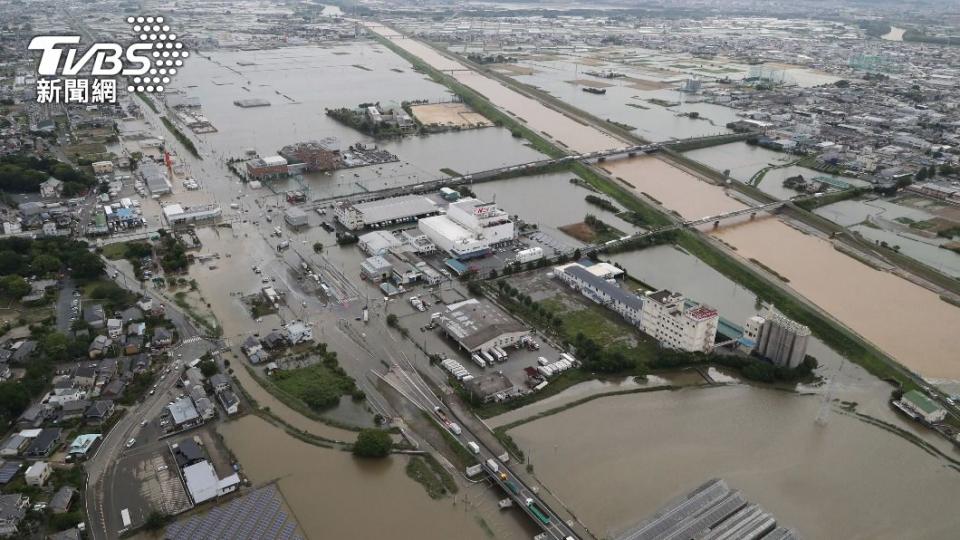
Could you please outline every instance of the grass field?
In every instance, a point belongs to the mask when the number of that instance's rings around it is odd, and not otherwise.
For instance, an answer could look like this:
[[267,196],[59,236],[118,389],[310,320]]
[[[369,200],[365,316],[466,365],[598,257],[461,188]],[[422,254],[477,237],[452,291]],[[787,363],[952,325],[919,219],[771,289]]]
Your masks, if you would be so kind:
[[277,372],[272,378],[275,385],[282,391],[301,400],[313,410],[320,410],[337,405],[341,397],[354,391],[355,385],[354,380],[337,368],[333,368],[323,364],[315,364],[310,366]]

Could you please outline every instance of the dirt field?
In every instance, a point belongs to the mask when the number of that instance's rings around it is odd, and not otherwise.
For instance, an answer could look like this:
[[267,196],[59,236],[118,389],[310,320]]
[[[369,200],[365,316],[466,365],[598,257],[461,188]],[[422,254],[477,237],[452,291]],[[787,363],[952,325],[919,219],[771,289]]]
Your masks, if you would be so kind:
[[480,114],[475,112],[466,105],[461,103],[444,103],[438,104],[417,105],[410,108],[413,114],[423,125],[444,125],[462,128],[481,127],[486,127],[494,125],[490,121]]
[[526,66],[524,66],[513,64],[500,64],[495,66],[491,69],[510,75],[532,75],[538,71],[534,69]]

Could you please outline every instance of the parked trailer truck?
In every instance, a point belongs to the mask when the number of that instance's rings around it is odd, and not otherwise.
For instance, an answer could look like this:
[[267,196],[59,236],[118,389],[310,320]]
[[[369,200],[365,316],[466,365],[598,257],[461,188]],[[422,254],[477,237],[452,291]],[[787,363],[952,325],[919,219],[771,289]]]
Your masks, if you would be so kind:
[[501,347],[497,346],[497,347],[493,348],[498,352],[501,357],[501,361],[506,361],[508,357],[508,355],[506,351]]
[[482,368],[486,368],[486,364],[484,360],[478,355],[474,353],[471,357],[475,364]]
[[489,365],[494,365],[495,361],[492,355],[487,351],[480,351],[480,353],[482,357]]
[[475,454],[479,454],[480,450],[480,449],[477,443],[473,441],[471,441],[467,443],[467,447]]

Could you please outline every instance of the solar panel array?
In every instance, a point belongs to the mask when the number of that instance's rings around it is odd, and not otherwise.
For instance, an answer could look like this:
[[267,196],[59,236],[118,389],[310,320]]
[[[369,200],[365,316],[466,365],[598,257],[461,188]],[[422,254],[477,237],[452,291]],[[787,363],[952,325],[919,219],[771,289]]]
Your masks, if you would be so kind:
[[169,540],[217,540],[221,539],[242,540],[303,540],[296,533],[297,524],[287,513],[282,506],[280,494],[273,484],[256,490],[227,504],[216,507],[207,513],[176,522],[167,528],[165,538]]
[[14,478],[21,468],[21,464],[17,462],[5,462],[0,469],[0,484],[6,484]]

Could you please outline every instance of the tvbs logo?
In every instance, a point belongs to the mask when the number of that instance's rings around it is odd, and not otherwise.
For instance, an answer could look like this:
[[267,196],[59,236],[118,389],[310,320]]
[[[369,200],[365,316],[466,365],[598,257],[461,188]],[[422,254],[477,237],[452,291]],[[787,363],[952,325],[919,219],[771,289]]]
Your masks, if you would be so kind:
[[[107,77],[126,76],[128,92],[162,92],[189,54],[162,17],[127,17],[135,36],[135,42],[125,46],[118,43],[96,42],[82,52],[79,48],[80,36],[51,35],[33,37],[28,49],[43,51],[38,65],[37,101],[43,103],[100,103],[116,101],[116,80]],[[90,75],[81,79],[81,74]]]

